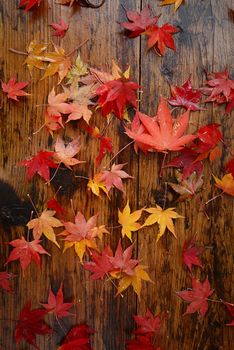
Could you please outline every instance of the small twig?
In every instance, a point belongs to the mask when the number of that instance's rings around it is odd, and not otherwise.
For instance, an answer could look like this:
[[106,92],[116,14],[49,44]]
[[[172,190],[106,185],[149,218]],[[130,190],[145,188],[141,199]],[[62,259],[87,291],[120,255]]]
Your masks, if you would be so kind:
[[221,193],[213,197],[204,204],[204,206],[205,206],[212,201],[222,196],[224,192]]
[[36,135],[38,133],[44,128],[46,124],[44,123],[37,131],[33,132],[33,135]]
[[166,151],[164,154],[164,155],[161,167],[159,176],[162,177],[162,171],[164,167],[167,155]]
[[78,47],[77,47],[71,51],[71,52],[66,55],[66,56],[70,56],[71,55],[76,51],[82,47],[85,43],[89,41],[89,39],[84,40]]
[[61,161],[58,165],[58,166],[55,171],[51,179],[45,183],[45,185],[49,185],[53,179],[54,179],[57,174],[61,164]]
[[100,135],[103,136],[104,136],[104,135],[109,127],[113,119],[113,115],[112,114],[108,121],[106,125],[102,131],[101,131]]
[[70,199],[71,204],[71,208],[73,212],[74,216],[76,216],[75,209],[74,211],[73,199]]
[[[117,286],[114,282],[110,276],[110,275],[107,274],[109,273],[106,273],[107,279],[108,282],[109,280],[118,291],[118,287]],[[123,298],[125,296],[121,293],[118,294]]]
[[[29,237],[30,231],[28,227],[27,232],[27,240],[29,243]],[[30,220],[31,221],[33,215],[33,211],[31,211]]]
[[107,165],[108,167],[110,163],[124,150],[129,146],[135,142],[134,140],[132,141],[125,146],[116,153],[111,159],[103,168],[107,168]]
[[75,178],[81,178],[87,180],[91,180],[87,177],[78,175],[74,175]]
[[38,217],[39,217],[39,214],[31,198],[29,194],[27,194],[27,196],[29,199]]
[[16,50],[12,48],[9,48],[9,52],[10,51],[14,53],[26,56],[28,56],[28,54],[24,52]]

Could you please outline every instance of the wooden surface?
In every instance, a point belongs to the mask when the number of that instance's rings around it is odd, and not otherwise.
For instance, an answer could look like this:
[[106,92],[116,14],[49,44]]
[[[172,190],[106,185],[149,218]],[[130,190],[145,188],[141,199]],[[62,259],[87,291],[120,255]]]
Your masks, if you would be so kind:
[[[8,266],[7,270],[17,275],[14,281],[14,294],[0,293],[0,345],[4,350],[29,349],[27,345],[15,346],[13,339],[14,322],[1,319],[17,319],[21,309],[28,300],[32,299],[34,307],[46,300],[50,283],[55,291],[63,280],[65,298],[76,302],[76,317],[65,319],[64,328],[68,329],[74,324],[84,322],[96,330],[93,340],[93,350],[122,350],[134,327],[132,315],[145,312],[148,306],[153,312],[163,312],[167,315],[163,324],[160,341],[163,350],[219,350],[229,350],[234,342],[233,329],[224,325],[230,318],[220,304],[212,303],[203,322],[196,314],[189,317],[181,317],[187,305],[175,296],[175,292],[190,287],[191,279],[181,260],[183,241],[196,235],[200,244],[209,247],[202,258],[204,268],[195,270],[196,276],[202,279],[208,274],[211,285],[215,290],[217,297],[234,302],[233,279],[233,198],[225,195],[208,206],[209,221],[199,209],[199,203],[193,201],[177,204],[177,212],[186,217],[186,221],[180,220],[176,223],[177,241],[167,232],[157,245],[155,238],[157,231],[156,225],[133,235],[136,241],[134,254],[147,266],[154,284],[144,284],[140,303],[131,289],[121,297],[115,298],[115,288],[110,284],[90,281],[88,272],[84,271],[72,249],[63,254],[54,245],[47,241],[43,242],[44,247],[52,254],[51,259],[43,257],[41,274],[32,263],[23,276],[17,261]],[[232,0],[189,0],[174,14],[172,7],[157,8],[157,0],[107,0],[104,6],[98,10],[70,8],[45,0],[37,10],[26,14],[19,10],[15,0],[0,0],[0,45],[1,49],[0,78],[6,81],[15,73],[19,81],[30,80],[30,75],[23,63],[25,57],[9,52],[10,47],[23,51],[33,38],[46,43],[52,39],[49,23],[63,19],[70,22],[70,28],[63,40],[53,39],[69,52],[87,38],[88,42],[81,50],[81,58],[99,69],[111,69],[111,59],[116,59],[124,69],[130,63],[132,77],[144,87],[141,102],[141,111],[151,115],[155,113],[160,95],[169,96],[168,81],[181,86],[191,73],[194,86],[201,86],[205,79],[204,70],[219,71],[226,69],[233,73],[233,6]],[[40,210],[59,185],[63,186],[58,199],[66,206],[71,219],[70,199],[73,199],[75,210],[83,211],[87,218],[95,213],[100,212],[99,223],[111,226],[118,225],[117,208],[124,208],[128,196],[132,209],[162,204],[166,180],[174,178],[172,169],[165,171],[162,178],[158,177],[162,156],[155,154],[137,156],[130,147],[117,158],[119,163],[128,163],[126,170],[135,177],[133,181],[126,181],[125,188],[126,196],[114,191],[109,202],[106,198],[99,199],[86,191],[86,183],[80,179],[76,179],[68,172],[62,172],[49,188],[37,175],[31,183],[25,180],[25,169],[17,165],[21,160],[36,153],[40,149],[50,149],[52,142],[46,131],[32,135],[44,122],[43,111],[49,92],[58,79],[40,81],[40,73],[35,70],[29,90],[31,96],[18,103],[11,102],[1,95],[0,178],[12,186],[20,199],[10,196],[4,185],[0,186],[1,217],[6,200],[13,217],[1,226],[1,242],[9,241],[26,232],[24,226],[18,227],[10,224],[24,219],[28,212],[24,203],[28,192]],[[147,54],[145,37],[130,40],[121,34],[121,29],[117,22],[125,20],[124,8],[139,10],[148,3],[153,6],[156,13],[162,12],[163,23],[167,21],[181,28],[181,32],[175,36],[177,53],[168,50],[164,58],[157,57],[152,50]],[[224,116],[224,106],[214,107],[209,103],[207,111],[192,113],[190,127],[191,132],[204,123],[220,122],[225,141],[231,149],[233,133],[233,115]],[[211,176],[211,172],[221,177],[224,165],[230,157],[228,149],[224,149],[221,159],[206,167],[203,201],[207,200],[217,193]],[[82,168],[83,176],[91,176],[98,170],[93,163],[98,144],[83,136],[83,149],[79,158],[88,161]],[[129,141],[116,119],[108,130],[108,136],[113,137],[115,153]],[[41,350],[56,349],[64,333],[58,329],[58,335],[50,338],[38,337],[38,345]],[[120,236],[120,230],[116,229],[105,240],[115,249]],[[0,269],[4,270],[4,263],[10,250],[2,243]],[[66,128],[65,136],[76,135],[80,131],[72,127]],[[174,195],[169,190],[167,205],[174,206]],[[129,241],[125,238],[123,246],[129,246]],[[104,125],[104,121],[98,120],[97,125]]]

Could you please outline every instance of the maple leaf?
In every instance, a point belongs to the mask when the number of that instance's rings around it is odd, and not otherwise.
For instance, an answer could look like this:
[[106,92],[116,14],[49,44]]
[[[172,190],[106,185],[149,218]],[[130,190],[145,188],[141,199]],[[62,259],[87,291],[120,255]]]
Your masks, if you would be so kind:
[[134,144],[134,149],[137,154],[139,149],[143,151],[146,154],[149,150],[150,152],[150,147],[147,145],[143,143],[139,142],[136,141],[135,138],[136,135],[141,135],[147,133],[147,131],[143,125],[140,121],[139,116],[143,114],[137,110],[133,120],[131,124],[131,129],[127,129],[129,128],[125,127],[125,133],[131,138],[135,141]]
[[143,209],[147,212],[151,214],[146,220],[142,227],[149,226],[154,225],[152,224],[158,223],[159,227],[159,232],[157,236],[156,243],[160,239],[165,232],[166,228],[173,234],[175,238],[177,238],[175,232],[174,228],[174,224],[172,220],[173,219],[183,218],[184,217],[180,215],[174,211],[174,208],[163,209],[158,205],[156,205],[156,208],[151,208]]
[[168,103],[173,106],[178,107],[186,107],[184,108],[189,109],[192,111],[205,110],[197,104],[201,99],[202,95],[200,91],[201,90],[193,90],[190,77],[188,79],[181,87],[175,86],[171,86],[171,91],[172,97],[167,99]]
[[30,10],[30,9],[36,5],[38,5],[39,6],[42,0],[21,0],[19,6],[20,7],[25,7],[25,12]]
[[230,323],[226,324],[228,326],[234,326],[234,308],[234,304],[224,301],[222,301],[223,303],[226,307],[230,314],[230,315],[233,319]]
[[198,311],[201,315],[203,319],[208,309],[208,303],[207,298],[214,293],[211,287],[207,276],[204,282],[200,282],[200,281],[194,278],[192,278],[192,290],[188,290],[177,292],[177,295],[187,302],[191,303],[190,304],[187,308],[185,313],[183,314],[185,315],[194,313]]
[[37,154],[37,155],[31,157],[31,158],[23,160],[21,163],[21,165],[26,167],[27,168],[26,172],[26,176],[29,181],[30,181],[37,172],[39,175],[48,182],[50,178],[50,168],[56,168],[59,166],[53,162],[52,157],[54,156],[54,152],[40,150]]
[[134,340],[128,341],[127,347],[126,350],[161,350],[160,347],[155,347],[152,342],[152,341],[149,337],[145,336],[139,336]]
[[1,271],[3,272],[0,272],[0,288],[1,288],[7,292],[11,292],[12,291],[11,280],[14,276],[14,275],[5,271]]
[[111,113],[113,113],[118,119],[122,120],[124,117],[124,113],[127,106],[130,105],[137,108],[137,100],[136,91],[140,86],[136,83],[135,83],[124,77],[116,80],[109,81],[97,88],[96,93],[98,96],[98,104],[101,108],[101,113],[105,117]]
[[62,290],[63,285],[61,284],[59,289],[56,295],[52,292],[51,287],[50,288],[49,292],[48,303],[46,304],[41,303],[41,305],[45,308],[48,313],[52,313],[54,314],[56,318],[61,318],[66,317],[72,315],[68,310],[75,304],[73,303],[64,303],[63,291]]
[[219,129],[220,125],[215,123],[211,124],[208,124],[204,126],[201,127],[198,131],[197,135],[198,137],[194,144],[193,144],[191,148],[196,152],[199,153],[196,159],[198,161],[202,160],[208,157],[212,161],[221,156],[221,151],[217,145],[218,143],[219,142],[223,140],[222,134]]
[[225,166],[225,168],[227,172],[232,174],[233,178],[234,176],[234,158],[230,160]]
[[129,276],[133,276],[135,273],[134,269],[138,263],[138,260],[132,259],[132,255],[133,245],[129,246],[124,252],[121,243],[121,241],[119,240],[118,246],[116,250],[115,255],[114,257],[109,257],[109,261],[111,262],[112,266],[112,270],[114,270],[113,274],[111,275],[115,276],[119,276],[119,273],[124,273]]
[[178,182],[178,184],[169,182],[168,183],[173,189],[173,190],[181,195],[178,201],[182,201],[190,197],[194,196],[201,187],[202,187],[203,184],[202,173],[199,177],[194,171],[187,179],[183,179],[183,174],[182,174],[178,171],[176,171],[176,178]]
[[52,23],[50,24],[51,26],[55,31],[53,34],[55,36],[57,36],[63,38],[65,36],[67,29],[68,31],[69,25],[70,24],[67,24],[61,17],[60,22],[61,23]]
[[179,7],[181,6],[184,1],[185,0],[162,0],[162,3],[159,5],[162,6],[168,5],[175,4],[174,11],[176,12]]
[[45,113],[45,121],[44,125],[51,135],[53,138],[53,132],[58,130],[65,127],[64,126],[62,120],[62,116],[60,115],[51,115],[46,112]]
[[7,94],[7,98],[10,99],[14,99],[12,100],[18,101],[18,97],[21,96],[25,96],[30,95],[24,91],[22,90],[30,83],[26,82],[16,82],[16,78],[14,77],[10,79],[8,83],[5,83],[1,81],[3,91]]
[[69,56],[65,56],[65,50],[61,47],[57,47],[54,43],[54,52],[50,52],[43,55],[43,56],[39,57],[42,61],[47,62],[49,62],[45,73],[41,79],[42,80],[46,78],[55,75],[57,72],[59,76],[59,84],[61,83],[63,79],[67,76],[68,72],[71,67],[71,62]]
[[124,290],[126,290],[131,284],[133,288],[135,293],[138,295],[139,301],[140,299],[141,290],[142,286],[141,283],[142,280],[147,281],[151,281],[151,280],[148,274],[145,270],[146,267],[142,265],[137,265],[134,269],[134,274],[130,275],[123,276],[120,280],[118,287],[117,295],[121,294]]
[[50,255],[40,244],[40,240],[36,239],[30,242],[26,241],[24,237],[19,238],[21,239],[17,239],[7,243],[13,247],[15,248],[11,251],[11,252],[6,262],[6,264],[13,261],[18,260],[20,261],[20,264],[23,271],[24,272],[31,262],[32,259],[40,269],[40,255],[38,254],[45,254]]
[[75,66],[72,66],[72,67],[68,73],[67,76],[67,80],[68,78],[67,84],[73,84],[71,85],[78,83],[80,77],[84,76],[88,74],[88,65],[81,60],[80,54],[78,54],[78,55],[75,62]]
[[95,234],[92,229],[97,226],[96,225],[98,214],[93,216],[86,221],[84,215],[80,212],[78,212],[75,217],[75,223],[69,222],[64,222],[65,231],[62,235],[66,235],[65,242],[64,251],[65,251],[75,245],[75,251],[82,264],[84,254],[87,248],[92,248],[90,249],[98,250],[95,242]]
[[121,22],[120,25],[130,32],[129,36],[130,38],[134,38],[138,36],[143,33],[146,29],[148,27],[154,24],[156,24],[160,16],[157,16],[153,17],[150,12],[150,8],[149,5],[145,6],[141,12],[133,11],[126,11],[127,19],[128,17],[129,22]]
[[179,30],[179,29],[175,27],[170,24],[167,23],[160,27],[156,25],[150,26],[145,32],[145,33],[148,37],[148,47],[149,49],[153,47],[158,55],[160,56],[164,56],[165,52],[165,48],[167,47],[175,51],[176,49],[173,37],[172,35],[180,31]]
[[48,106],[46,111],[49,115],[56,116],[61,116],[61,112],[63,114],[68,114],[72,112],[72,110],[71,105],[66,102],[69,97],[70,94],[67,92],[61,93],[56,95],[55,93],[55,89],[53,88],[49,94],[48,97]]
[[58,349],[59,350],[91,350],[90,343],[90,335],[94,333],[95,332],[86,325],[87,324],[83,324],[81,325],[75,326],[70,330],[62,344]]
[[58,135],[54,148],[55,146],[54,161],[57,163],[63,163],[67,168],[71,169],[71,167],[81,163],[83,163],[86,161],[81,161],[73,157],[80,151],[80,144],[79,137],[78,137],[72,141],[71,141],[66,147],[64,142]]
[[147,315],[143,316],[138,315],[134,316],[134,320],[137,325],[139,328],[135,331],[133,332],[136,334],[143,334],[147,335],[152,336],[154,333],[159,331],[161,326],[161,319],[159,315],[155,316],[151,313],[149,309],[147,309],[146,314]]
[[93,274],[89,277],[93,280],[102,279],[106,276],[107,276],[109,272],[113,270],[113,266],[110,260],[110,257],[113,257],[113,253],[110,247],[106,246],[103,251],[99,255],[97,252],[93,251],[91,255],[92,261],[84,263],[84,268],[89,271]]
[[231,173],[227,174],[226,174],[220,179],[218,178],[213,175],[213,177],[216,183],[215,186],[223,190],[223,192],[228,194],[232,196],[234,196],[234,179]]
[[43,234],[51,241],[59,247],[60,247],[56,239],[56,238],[53,227],[59,227],[63,226],[62,222],[56,218],[54,216],[56,212],[55,211],[47,210],[45,209],[38,218],[33,219],[28,222],[27,225],[28,228],[33,230],[33,235],[35,240],[38,240],[41,236]]
[[27,49],[28,55],[28,56],[24,62],[23,64],[26,64],[29,70],[30,74],[32,74],[32,71],[34,67],[39,69],[43,69],[45,68],[45,64],[41,59],[43,56],[44,51],[47,49],[47,44],[39,44],[34,40],[32,41],[31,41]]
[[219,104],[221,104],[230,101],[230,96],[232,96],[234,88],[234,81],[228,78],[228,73],[226,69],[225,71],[221,72],[219,72],[207,73],[207,80],[206,84],[209,85],[201,88],[200,89],[203,94],[210,96],[204,101],[207,102],[215,102]]
[[98,138],[100,141],[100,147],[98,156],[96,158],[96,163],[99,164],[100,164],[102,160],[106,154],[107,153],[111,153],[113,152],[113,148],[112,139],[110,137],[106,137],[102,136]]
[[192,271],[192,265],[202,267],[201,260],[200,262],[199,256],[203,253],[205,249],[202,247],[198,247],[196,244],[196,239],[194,236],[189,242],[187,241],[184,242],[183,249],[183,261],[190,271],[191,273]]
[[23,340],[24,340],[38,350],[40,349],[36,344],[36,335],[44,335],[52,332],[49,326],[44,323],[44,318],[48,311],[41,309],[31,309],[31,302],[28,302],[21,311],[16,327],[15,332],[15,339],[17,344]]
[[94,236],[99,238],[101,241],[103,237],[103,234],[109,234],[110,232],[106,230],[106,229],[105,225],[99,225],[101,226],[94,227],[92,230]]
[[177,167],[181,169],[182,169],[182,180],[184,180],[191,176],[193,172],[196,172],[198,177],[200,177],[203,171],[203,166],[202,162],[197,160],[197,158],[198,154],[194,151],[192,149],[188,148],[185,147],[185,148],[181,150],[180,155],[179,155],[175,157],[166,165],[163,167]]
[[104,181],[106,187],[108,192],[109,192],[112,187],[116,187],[118,190],[123,191],[123,186],[122,179],[133,178],[133,177],[128,174],[124,171],[122,169],[127,163],[123,164],[116,164],[118,165],[113,164],[110,171],[102,171],[102,175],[100,179],[101,182]]
[[101,173],[97,174],[96,174],[93,179],[90,179],[87,185],[88,189],[92,191],[92,193],[96,195],[96,196],[100,196],[100,190],[102,190],[108,197],[109,199],[108,192],[108,191],[104,182],[100,180],[102,175]]
[[147,133],[143,133],[139,135],[134,135],[134,140],[145,144],[159,152],[164,152],[168,150],[173,151],[177,151],[182,149],[184,145],[190,142],[197,137],[194,135],[183,135],[187,127],[188,123],[189,115],[189,111],[187,111],[173,122],[171,112],[167,106],[166,102],[161,96],[160,100],[156,120],[146,115],[140,114],[139,113],[139,117],[143,125],[147,131]]
[[143,209],[138,210],[131,213],[130,211],[129,202],[128,200],[127,203],[122,213],[119,209],[118,212],[118,223],[123,226],[121,231],[122,235],[123,238],[126,235],[131,241],[132,239],[132,232],[137,231],[141,228],[141,224],[136,221],[141,217],[142,211]]
[[65,211],[65,210],[55,198],[51,198],[51,199],[47,201],[47,207],[48,209],[52,209],[55,210],[58,216],[61,217],[64,215]]

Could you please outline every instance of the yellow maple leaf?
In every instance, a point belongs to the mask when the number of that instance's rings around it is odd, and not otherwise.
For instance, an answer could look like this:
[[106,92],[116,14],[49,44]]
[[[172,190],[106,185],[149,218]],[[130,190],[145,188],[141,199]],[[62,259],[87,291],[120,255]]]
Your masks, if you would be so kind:
[[27,50],[28,54],[28,56],[24,62],[23,64],[27,64],[30,74],[31,74],[34,67],[38,68],[39,69],[45,69],[45,63],[42,61],[43,53],[47,48],[47,44],[39,44],[34,40],[30,42],[30,43]]
[[125,77],[123,78],[128,79],[129,79],[130,75],[130,65],[128,68],[125,72],[122,72],[122,71],[119,66],[118,66],[114,60],[112,60],[112,75],[115,80],[118,79]]
[[121,232],[123,237],[126,235],[131,241],[132,239],[132,232],[139,230],[141,228],[141,224],[136,222],[138,221],[141,216],[142,212],[143,209],[138,210],[131,213],[130,211],[129,202],[128,200],[127,203],[122,213],[119,209],[118,211],[118,215],[119,221],[118,221],[122,226],[122,230]]
[[137,294],[139,299],[140,299],[140,296],[142,287],[141,282],[142,284],[142,280],[152,282],[147,272],[145,271],[146,267],[142,265],[139,265],[134,268],[134,274],[132,275],[126,275],[121,278],[118,286],[117,295],[121,294],[124,290],[126,290],[131,284],[133,288],[135,293]]
[[51,241],[59,247],[60,247],[56,239],[55,233],[54,232],[53,227],[59,227],[63,226],[62,222],[56,218],[54,217],[55,211],[48,210],[44,210],[39,217],[31,220],[26,224],[28,228],[33,230],[33,233],[34,239],[40,239],[41,235],[43,234]]
[[154,225],[152,224],[158,223],[159,225],[159,233],[156,240],[157,242],[165,232],[166,228],[176,237],[174,226],[172,219],[182,218],[184,217],[180,215],[174,211],[174,208],[163,209],[158,205],[156,205],[156,208],[148,208],[144,210],[151,214],[146,220],[142,227],[149,226]]
[[174,11],[178,11],[176,10],[181,6],[184,1],[185,0],[162,0],[163,2],[159,5],[162,6],[168,5],[175,4],[175,6]]
[[234,181],[233,177],[231,173],[224,175],[221,180],[213,175],[214,179],[216,183],[216,187],[217,187],[223,190],[223,192],[224,192],[232,196],[234,196]]
[[88,189],[92,191],[95,195],[100,197],[100,190],[102,190],[107,196],[109,198],[108,192],[104,182],[100,181],[102,174],[96,174],[93,179],[90,179],[87,185]]
[[87,239],[81,239],[83,240],[73,242],[65,241],[63,253],[65,251],[73,246],[74,246],[75,250],[76,253],[79,258],[81,263],[83,263],[83,258],[85,251],[86,253],[86,248],[90,248],[98,251],[98,249],[95,242]]
[[46,69],[45,73],[41,79],[42,80],[46,78],[47,77],[52,76],[58,73],[59,77],[59,83],[67,76],[68,72],[71,67],[71,62],[69,56],[65,56],[65,51],[64,49],[53,44],[54,46],[55,51],[53,52],[46,53],[42,56],[39,58],[43,61],[49,63]]

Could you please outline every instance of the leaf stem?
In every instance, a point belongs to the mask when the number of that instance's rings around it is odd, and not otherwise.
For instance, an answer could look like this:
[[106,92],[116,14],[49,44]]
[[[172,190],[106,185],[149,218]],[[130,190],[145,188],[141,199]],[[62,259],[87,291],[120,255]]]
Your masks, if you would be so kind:
[[81,178],[87,180],[91,180],[87,177],[78,175],[74,175],[75,178]]
[[161,167],[159,176],[162,177],[162,171],[164,167],[167,155],[167,152],[165,152],[164,155]]
[[51,179],[45,183],[45,185],[49,185],[51,182],[55,177],[56,176],[61,165],[61,161],[58,165],[58,166],[55,171]]
[[36,135],[38,133],[44,128],[46,124],[44,123],[37,131],[33,132],[33,135]]
[[104,168],[104,169],[108,167],[106,166],[109,166],[112,161],[124,150],[129,146],[135,142],[134,140],[132,141],[119,150],[111,159],[103,168]]
[[204,205],[205,206],[212,201],[222,196],[224,192],[221,192],[221,193],[213,197],[207,201]]
[[16,50],[17,49],[9,48],[9,51],[20,55],[28,56],[28,54],[24,52]]
[[29,194],[27,194],[27,196],[29,199],[38,217],[39,217],[39,214],[31,198]]
[[90,40],[88,39],[87,39],[83,41],[79,46],[74,49],[69,53],[65,56],[70,56],[71,55],[85,44]]

